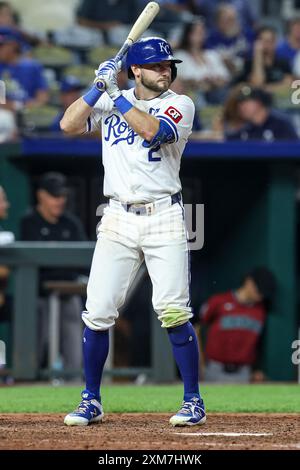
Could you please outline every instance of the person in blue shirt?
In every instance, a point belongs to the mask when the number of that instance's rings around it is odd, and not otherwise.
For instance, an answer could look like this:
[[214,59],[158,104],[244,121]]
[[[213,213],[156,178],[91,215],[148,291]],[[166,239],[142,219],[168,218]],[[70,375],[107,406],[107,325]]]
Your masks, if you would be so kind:
[[27,57],[22,57],[21,48],[22,50],[22,37],[18,31],[9,27],[0,27],[0,79],[5,82],[6,90],[6,96],[7,102],[5,106],[14,111],[27,107],[39,106],[47,103],[49,95],[47,82],[43,74],[43,66],[37,61]]
[[77,77],[70,75],[63,77],[60,86],[60,101],[62,106],[62,110],[58,113],[51,125],[49,130],[55,132],[61,133],[60,125],[59,123],[63,116],[66,109],[75,101],[81,96],[81,92],[83,88],[83,85]]
[[212,28],[214,25],[216,11],[220,4],[227,4],[234,7],[238,15],[241,24],[243,29],[254,29],[255,25],[257,22],[257,13],[254,8],[252,4],[251,0],[191,0],[188,2],[193,13],[198,15],[202,15],[205,19],[208,27]]
[[247,123],[237,131],[228,133],[224,136],[226,140],[240,140],[244,141],[253,140],[261,140],[271,142],[278,140],[298,140],[299,138],[293,126],[288,117],[272,108],[272,95],[268,92],[260,88],[245,85],[241,89],[240,93],[237,99],[238,104],[237,109],[238,114],[242,120]]
[[277,47],[276,52],[277,56],[289,62],[292,69],[293,67],[295,58],[297,54],[300,50],[300,18],[299,16],[289,20],[287,24],[287,33],[286,37],[280,40]]
[[229,4],[222,4],[216,9],[215,24],[214,28],[208,36],[205,46],[207,48],[217,50],[222,56],[223,60],[230,71],[234,75],[242,68],[244,59],[250,54],[254,38],[254,33],[249,30],[243,30],[236,10],[234,7]]

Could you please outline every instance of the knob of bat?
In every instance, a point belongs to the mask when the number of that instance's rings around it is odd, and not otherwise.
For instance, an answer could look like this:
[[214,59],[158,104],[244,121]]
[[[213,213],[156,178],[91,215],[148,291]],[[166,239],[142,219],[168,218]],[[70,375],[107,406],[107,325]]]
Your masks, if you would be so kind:
[[94,83],[95,83],[95,85],[99,91],[105,91],[106,86],[104,80],[103,80],[99,78],[100,79],[96,79]]

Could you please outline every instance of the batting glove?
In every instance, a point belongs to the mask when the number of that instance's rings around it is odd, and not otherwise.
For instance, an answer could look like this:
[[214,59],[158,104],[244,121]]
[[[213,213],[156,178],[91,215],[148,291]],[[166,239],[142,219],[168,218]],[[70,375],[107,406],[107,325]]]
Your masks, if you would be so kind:
[[101,91],[105,90],[109,95],[114,102],[120,95],[121,97],[121,92],[118,86],[117,81],[117,75],[120,70],[121,63],[118,64],[113,58],[100,64],[99,68],[95,71],[96,77],[94,83],[99,89]]

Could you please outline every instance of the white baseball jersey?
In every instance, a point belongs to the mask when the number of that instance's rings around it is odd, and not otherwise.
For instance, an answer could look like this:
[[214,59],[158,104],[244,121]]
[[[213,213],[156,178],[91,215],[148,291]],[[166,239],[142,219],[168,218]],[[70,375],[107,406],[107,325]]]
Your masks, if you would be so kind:
[[169,90],[151,100],[137,100],[133,89],[123,91],[123,96],[137,108],[154,116],[163,121],[167,122],[172,130],[173,134],[171,139],[172,143],[167,143],[146,148],[143,144],[144,139],[134,132],[120,112],[116,108],[113,102],[107,93],[103,94],[96,104],[87,122],[87,132],[102,128],[102,158],[105,172],[104,179],[104,196],[128,203],[140,203],[151,202],[169,195],[174,194],[181,190],[181,185],[179,177],[180,163],[182,154],[192,129],[195,108],[191,99],[184,95],[179,95]]

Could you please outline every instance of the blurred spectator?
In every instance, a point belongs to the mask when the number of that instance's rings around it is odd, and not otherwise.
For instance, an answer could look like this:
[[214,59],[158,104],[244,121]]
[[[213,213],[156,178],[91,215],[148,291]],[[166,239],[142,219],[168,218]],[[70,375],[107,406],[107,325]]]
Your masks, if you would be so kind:
[[20,26],[20,21],[19,14],[15,11],[10,3],[6,2],[0,2],[0,28],[4,27],[11,28],[18,32],[20,38],[22,42],[22,50],[26,51],[32,46],[38,45],[41,41],[34,33],[32,34],[28,32],[23,30]]
[[289,20],[287,24],[287,36],[279,41],[277,46],[276,53],[277,56],[282,59],[289,62],[291,68],[293,69],[295,57],[300,50],[300,17],[296,17]]
[[252,88],[249,86],[243,86],[237,98],[238,104],[237,112],[239,119],[247,123],[236,132],[231,132],[226,134],[226,140],[263,140],[271,142],[275,140],[292,140],[299,139],[296,132],[288,117],[271,108],[272,102],[272,96],[267,92],[260,88]]
[[205,380],[213,382],[233,382],[246,383],[250,381],[252,369],[256,367],[259,360],[259,342],[265,322],[267,310],[264,302],[272,299],[276,288],[276,282],[273,274],[267,269],[259,266],[245,276],[241,285],[237,290],[214,295],[203,305],[200,311],[200,319],[203,324],[208,326],[208,331],[205,348],[206,363],[205,374]]
[[61,83],[60,90],[60,100],[62,109],[54,120],[50,128],[50,131],[61,132],[59,123],[66,109],[75,101],[80,98],[83,87],[82,84],[78,78],[72,75],[64,77]]
[[[59,173],[51,172],[43,175],[38,182],[36,207],[30,210],[21,220],[21,239],[27,241],[85,241],[86,237],[81,223],[79,219],[65,211],[68,190],[65,177]],[[64,367],[69,369],[78,371],[81,367],[82,351],[82,323],[81,319],[82,305],[81,297],[77,295],[67,295],[62,298],[61,307],[61,351]],[[41,283],[39,305],[39,354],[40,366],[44,366],[45,362],[48,338],[48,306],[46,293],[42,286],[45,281],[60,280],[68,281],[77,279],[80,273],[64,268],[56,269],[45,268],[40,271],[40,279]]]
[[100,30],[103,34],[106,43],[113,44],[119,44],[125,40],[131,26],[124,26],[127,25],[131,25],[136,21],[137,9],[136,0],[101,0],[101,3],[97,0],[82,0],[79,6],[77,13],[78,23],[81,25]]
[[178,77],[184,81],[186,88],[200,91],[204,94],[206,102],[214,104],[222,102],[227,91],[227,86],[230,80],[230,74],[227,68],[224,64],[219,52],[212,50],[204,49],[204,45],[206,37],[206,30],[203,22],[200,19],[194,22],[186,24],[183,31],[181,42],[177,51],[177,56],[183,60],[183,65],[178,67]]
[[288,61],[278,56],[276,52],[277,40],[277,33],[274,28],[267,26],[268,27],[263,27],[258,31],[257,38],[254,44],[253,56],[245,61],[244,67],[243,71],[237,80],[247,82],[254,86],[263,87],[267,90],[272,91],[289,87],[292,81],[292,71]]
[[213,130],[218,133],[224,138],[225,134],[228,138],[231,134],[234,134],[240,130],[245,126],[246,122],[241,117],[239,113],[239,99],[241,91],[245,84],[240,84],[231,89],[225,102],[221,113],[216,116],[213,122]]
[[238,15],[238,17],[243,29],[253,29],[257,21],[257,13],[254,8],[252,4],[251,0],[191,0],[187,1],[189,6],[192,13],[199,15],[204,16],[208,27],[211,28],[214,26],[216,11],[220,4],[224,5],[228,4],[234,7]]
[[17,17],[15,12],[12,7],[8,2],[4,2],[0,1],[0,27],[7,26],[7,27],[11,27],[13,28],[17,26]]
[[234,74],[241,70],[243,65],[243,61],[251,49],[253,41],[253,34],[248,31],[243,31],[235,8],[229,4],[220,4],[216,11],[216,17],[214,29],[212,30],[207,39],[206,47],[209,48],[218,50],[222,55],[223,59],[229,69]]
[[29,58],[23,58],[21,55],[22,40],[18,31],[12,28],[2,27],[0,30],[0,78],[5,81],[6,89],[6,103],[5,107],[13,111],[20,110],[23,106],[30,107],[39,106],[45,104],[48,100],[48,89],[46,81],[43,75],[43,67],[36,61]]
[[[160,11],[149,28],[155,31],[155,35],[161,35],[169,40],[174,48],[177,44],[182,32],[182,26],[187,22],[192,21],[194,15],[190,11],[189,5],[187,0],[156,0],[160,7]],[[137,0],[138,12],[141,12],[148,2],[148,0]]]
[[[219,122],[214,125],[212,129],[210,125],[204,125],[203,120],[202,122],[201,112],[203,109],[199,103],[200,100],[195,100],[193,92],[190,97],[194,100],[195,106],[195,112],[192,130],[193,133],[191,137],[197,140],[208,141],[218,141],[223,140],[223,133],[220,129]],[[185,84],[180,78],[176,78],[176,79],[171,85],[170,89],[178,94],[190,94],[190,90],[186,90]],[[216,122],[217,120],[217,113],[216,115]]]

